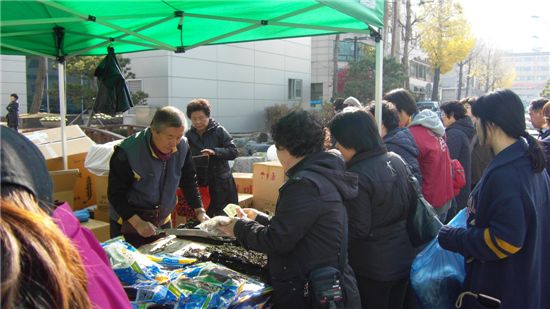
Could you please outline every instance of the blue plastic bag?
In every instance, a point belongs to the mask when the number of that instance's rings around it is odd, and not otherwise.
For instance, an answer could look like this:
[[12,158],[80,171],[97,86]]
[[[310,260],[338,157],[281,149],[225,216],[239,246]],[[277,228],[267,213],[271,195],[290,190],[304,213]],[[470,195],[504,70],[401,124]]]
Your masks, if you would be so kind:
[[[436,309],[455,308],[454,305],[456,299],[461,292],[465,276],[465,270],[464,257],[460,254],[448,251],[440,247],[436,237],[415,257],[411,269],[411,284],[422,308],[427,309]],[[466,228],[466,222],[467,216],[464,208],[449,222],[448,226]]]

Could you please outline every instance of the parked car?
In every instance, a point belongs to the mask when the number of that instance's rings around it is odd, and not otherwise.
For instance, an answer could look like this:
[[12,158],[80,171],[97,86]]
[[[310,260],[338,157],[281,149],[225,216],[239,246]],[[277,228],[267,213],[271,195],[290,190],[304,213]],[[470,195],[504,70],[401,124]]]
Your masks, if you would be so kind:
[[428,109],[439,114],[439,102],[435,101],[418,101],[417,104],[418,110],[421,111],[425,109]]

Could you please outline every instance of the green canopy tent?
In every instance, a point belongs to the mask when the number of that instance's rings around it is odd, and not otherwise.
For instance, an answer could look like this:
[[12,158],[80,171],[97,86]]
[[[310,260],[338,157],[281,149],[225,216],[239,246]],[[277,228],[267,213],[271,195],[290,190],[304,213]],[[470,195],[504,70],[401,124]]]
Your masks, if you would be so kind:
[[[375,100],[380,105],[382,90],[382,55],[380,30],[383,26],[384,0],[151,0],[129,1],[95,1],[1,0],[0,53],[7,55],[35,55],[49,57],[59,61],[59,90],[61,120],[66,115],[64,58],[80,55],[104,55],[108,46],[114,46],[118,54],[150,50],[165,50],[181,53],[199,46],[285,38],[350,33],[366,34],[376,37],[376,83]],[[64,124],[62,120],[62,148],[65,155]],[[376,119],[381,120],[381,108],[376,108]]]

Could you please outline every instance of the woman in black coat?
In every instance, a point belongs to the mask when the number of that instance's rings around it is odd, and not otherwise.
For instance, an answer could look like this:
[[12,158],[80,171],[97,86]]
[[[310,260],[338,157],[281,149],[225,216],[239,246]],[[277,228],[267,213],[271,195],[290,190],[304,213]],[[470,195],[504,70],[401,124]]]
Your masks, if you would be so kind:
[[[232,137],[225,128],[210,117],[210,105],[207,99],[196,99],[188,102],[186,116],[191,119],[192,125],[190,129],[186,134],[192,155],[194,156],[198,182],[200,186],[208,186],[210,197],[210,202],[207,213],[210,217],[218,215],[224,215],[223,209],[228,203],[238,204],[238,196],[235,182],[229,166],[228,161],[237,158],[238,152]],[[202,159],[197,156],[204,156]],[[207,166],[204,162],[208,162]]]
[[[282,118],[272,127],[272,134],[277,150],[277,155],[289,179],[279,190],[279,197],[273,218],[253,209],[243,209],[249,219],[233,219],[220,228],[227,234],[233,236],[246,248],[266,253],[268,257],[268,265],[271,283],[274,289],[274,301],[276,308],[312,308],[304,296],[306,282],[311,271],[324,266],[339,268],[339,257],[345,237],[344,232],[347,219],[343,199],[350,198],[357,194],[357,177],[345,172],[344,162],[337,153],[324,151],[324,130],[311,114],[304,111],[294,111]],[[346,259],[342,259],[344,272],[343,280],[346,300],[344,304],[345,308],[360,308],[360,302],[355,279]]]
[[406,219],[411,205],[414,201],[414,190],[408,181],[406,166],[400,157],[394,153],[387,151],[377,129],[374,118],[366,111],[357,109],[336,115],[329,125],[330,130],[337,142],[336,147],[342,154],[346,162],[347,170],[359,176],[359,192],[356,198],[344,201],[348,212],[350,237],[349,246],[350,264],[355,272],[363,308],[402,308],[409,282],[409,275],[414,253],[406,228]]
[[[472,120],[468,117],[466,109],[464,105],[457,101],[443,103],[440,108],[442,112],[442,121],[446,129],[446,141],[449,148],[451,159],[455,159],[459,161],[464,168],[466,179],[466,185],[460,191],[456,197],[457,207],[454,213],[466,207],[467,202],[470,194],[471,178],[471,164],[472,142],[476,132]],[[448,215],[447,219],[452,218]]]

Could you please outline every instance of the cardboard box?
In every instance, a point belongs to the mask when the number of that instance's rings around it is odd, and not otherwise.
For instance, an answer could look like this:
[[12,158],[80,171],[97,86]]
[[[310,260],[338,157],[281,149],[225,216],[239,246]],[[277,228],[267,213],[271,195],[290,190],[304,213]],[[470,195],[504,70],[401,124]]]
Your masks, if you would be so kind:
[[[27,133],[23,134],[36,145],[46,144],[61,141],[61,131],[59,127],[50,129],[35,131]],[[82,131],[78,125],[72,125],[70,126],[66,126],[65,131],[66,139],[70,140],[86,136],[86,134]]]
[[275,206],[279,195],[279,189],[287,179],[282,166],[279,161],[272,161],[270,162],[264,162],[254,163],[253,168],[253,186],[254,190],[253,197],[253,207],[261,211],[272,214],[275,210]]
[[109,239],[110,239],[110,224],[108,223],[92,219],[88,220],[90,221],[80,223],[82,226],[87,228],[92,232],[99,242],[103,242]]
[[75,182],[79,174],[79,169],[70,169],[68,170],[54,171],[50,171],[49,173],[52,179],[53,185],[53,200],[64,201],[72,205],[74,204],[74,192]]
[[[74,194],[74,203],[70,205],[76,210],[81,209],[96,204],[94,181],[93,175],[85,168],[84,164],[87,152],[94,143],[91,139],[87,137],[81,129],[77,126],[68,126],[66,129],[67,137],[66,148],[68,167],[70,169],[78,169],[80,173],[75,181]],[[53,128],[55,129],[43,130],[29,133],[26,136],[36,144],[46,159],[46,165],[49,171],[54,171],[63,170],[62,148],[60,140],[60,128]]]
[[235,181],[237,190],[238,193],[253,194],[253,173],[233,173],[233,177]]
[[[82,138],[71,140],[66,142],[67,150],[67,161],[69,169],[80,169],[79,177],[76,178],[74,191],[75,197],[74,204],[72,205],[73,209],[77,210],[96,204],[96,198],[94,192],[95,191],[93,174],[88,171],[85,167],[84,164],[87,152],[93,143],[93,141],[87,137],[82,137]],[[49,171],[63,170],[63,162],[61,148],[61,142],[55,143],[39,145],[38,147],[46,158],[46,165]]]
[[242,208],[251,208],[253,204],[253,196],[252,194],[238,193],[238,205]]
[[108,175],[102,176],[93,175],[94,180],[95,184],[95,192],[97,209],[95,210],[94,215],[95,219],[100,221],[109,222],[109,203],[107,194],[108,184]]

